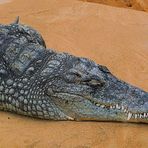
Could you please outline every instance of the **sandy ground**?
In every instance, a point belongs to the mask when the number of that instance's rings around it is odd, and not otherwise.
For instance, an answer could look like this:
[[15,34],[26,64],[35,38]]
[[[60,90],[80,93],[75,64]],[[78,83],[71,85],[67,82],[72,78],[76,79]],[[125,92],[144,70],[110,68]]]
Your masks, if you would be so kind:
[[[105,65],[109,68],[114,75],[126,81],[147,91],[148,91],[148,17],[148,13],[129,9],[112,7],[94,3],[90,3],[74,0],[14,0],[0,5],[0,23],[10,23],[19,15],[22,23],[28,24],[34,27],[41,32],[46,41],[48,47],[60,51],[64,51],[79,56],[87,57],[93,59],[98,63]],[[25,147],[30,148],[38,147],[59,148],[128,148],[148,148],[148,126],[140,124],[113,123],[93,122],[55,122],[39,120],[16,115],[10,113],[0,112],[0,148],[21,148]]]
[[143,11],[148,12],[148,0],[81,0],[85,2],[90,2],[102,4],[108,5],[112,6],[121,7],[132,9]]

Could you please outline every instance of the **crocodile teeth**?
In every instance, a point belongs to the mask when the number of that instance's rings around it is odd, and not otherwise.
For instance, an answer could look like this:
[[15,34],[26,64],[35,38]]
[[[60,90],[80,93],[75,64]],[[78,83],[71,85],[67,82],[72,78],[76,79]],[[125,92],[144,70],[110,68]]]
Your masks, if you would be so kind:
[[132,116],[132,112],[131,114],[129,111],[127,120],[130,120]]
[[141,119],[143,117],[141,113],[140,116]]
[[95,105],[100,107],[100,104],[97,104]]
[[124,109],[124,113],[125,112],[128,110]]
[[75,119],[69,116],[66,117],[70,120],[74,120]]
[[117,104],[116,103],[116,108],[119,109],[121,109],[121,107]]
[[117,108],[115,107],[117,106],[113,106],[113,109]]
[[114,107],[110,106],[111,109]]
[[[121,106],[119,104],[113,105],[108,106],[110,109],[117,109],[121,110],[125,113],[127,114],[127,120],[130,120],[132,117],[133,114],[133,118],[137,119],[138,118],[148,118],[148,113],[138,113],[140,114],[133,113],[132,115],[132,113],[128,111],[128,109],[123,106]],[[106,105],[97,103],[94,102],[96,106],[103,108],[104,108],[108,107]],[[74,119],[70,117],[69,119],[71,120],[75,120]]]
[[106,107],[104,106],[106,105],[101,105],[102,108]]
[[124,106],[122,106],[121,109],[124,110]]
[[137,114],[135,114],[135,118],[137,118]]

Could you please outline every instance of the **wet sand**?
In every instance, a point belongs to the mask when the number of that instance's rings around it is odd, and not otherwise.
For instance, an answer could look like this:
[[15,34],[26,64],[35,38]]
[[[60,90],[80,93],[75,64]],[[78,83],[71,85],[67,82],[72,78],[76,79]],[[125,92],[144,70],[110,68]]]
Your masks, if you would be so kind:
[[[123,80],[128,82],[145,90],[148,91],[148,35],[148,13],[129,9],[112,7],[98,4],[74,0],[44,0],[44,4],[42,0],[13,0],[8,3],[0,5],[0,23],[9,23],[16,19],[14,18],[19,15],[21,22],[32,26],[38,30],[43,36],[46,42],[47,47],[55,49],[60,52],[63,51],[76,55],[90,58],[100,64],[105,65],[110,69],[112,73]],[[0,112],[0,147],[5,148],[9,147],[14,148],[26,147],[29,148],[39,147],[58,148],[126,148],[132,147],[137,148],[148,148],[148,126],[143,124],[112,123],[100,122],[60,122],[46,121],[29,118],[9,113]]]

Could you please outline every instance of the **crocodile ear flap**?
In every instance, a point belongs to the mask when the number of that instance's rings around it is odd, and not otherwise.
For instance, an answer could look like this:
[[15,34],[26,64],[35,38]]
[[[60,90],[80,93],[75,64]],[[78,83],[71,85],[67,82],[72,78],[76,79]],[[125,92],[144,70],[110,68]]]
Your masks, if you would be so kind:
[[17,16],[17,17],[13,23],[11,24],[19,24],[19,16]]

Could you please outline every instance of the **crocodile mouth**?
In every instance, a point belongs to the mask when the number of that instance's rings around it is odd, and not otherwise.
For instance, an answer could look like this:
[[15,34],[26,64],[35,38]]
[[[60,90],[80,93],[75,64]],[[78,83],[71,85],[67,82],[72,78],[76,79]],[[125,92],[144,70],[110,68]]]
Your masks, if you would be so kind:
[[[77,94],[62,92],[57,92],[52,95],[55,99],[53,99],[53,100],[56,105],[60,106],[61,109],[72,118],[68,118],[71,120],[77,120],[78,117],[71,116],[71,114],[74,115],[70,112],[75,112],[75,110],[73,110],[73,106],[77,106],[80,107],[80,110],[84,110],[86,115],[87,115],[87,111],[82,107],[86,106],[85,107],[87,106],[87,103],[90,104],[91,104],[92,108],[95,108],[95,110],[93,118],[90,116],[89,117],[90,113],[88,113],[88,116],[87,116],[78,120],[86,120],[105,121],[114,121],[133,122],[137,122],[148,123],[148,112],[133,112],[126,106],[121,105],[119,104],[104,102],[99,101],[97,98],[93,98],[92,96],[84,96]],[[100,111],[102,111],[105,116],[106,117],[102,117],[102,114],[100,118],[99,119]],[[110,120],[110,115],[114,115],[111,118]],[[88,104],[88,111],[90,106]],[[96,111],[98,111],[98,117],[96,112]],[[104,114],[106,111],[106,115]],[[96,119],[95,117],[96,115]]]

